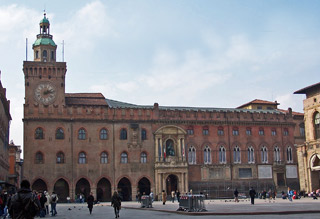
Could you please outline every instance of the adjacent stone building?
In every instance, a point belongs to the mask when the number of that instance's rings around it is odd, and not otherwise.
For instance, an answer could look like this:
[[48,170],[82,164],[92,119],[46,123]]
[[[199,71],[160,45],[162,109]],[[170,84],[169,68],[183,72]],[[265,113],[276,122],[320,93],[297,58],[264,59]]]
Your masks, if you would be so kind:
[[308,192],[314,191],[320,188],[320,82],[294,92],[296,94],[305,94],[307,98],[303,101],[304,109],[304,115],[305,127],[306,141],[303,143],[298,145],[297,150],[299,167],[300,183],[301,190]]
[[[296,148],[295,150],[297,128],[304,118],[290,109],[286,111],[278,110],[276,102],[270,102],[273,108],[249,109],[244,108],[180,107],[153,105],[135,105],[105,98],[101,93],[65,93],[66,62],[56,62],[56,46],[50,33],[50,24],[45,15],[40,24],[40,32],[33,46],[34,54],[34,61],[25,61],[23,65],[25,80],[24,129],[24,176],[31,181],[32,188],[37,190],[56,191],[63,202],[68,195],[74,200],[79,193],[87,195],[91,190],[99,201],[109,201],[112,191],[118,190],[124,200],[135,199],[138,192],[149,194],[151,189],[157,197],[164,190],[168,193],[178,190],[182,193],[191,192],[197,193],[203,192],[210,197],[231,197],[236,186],[241,192],[247,192],[250,185],[259,190],[272,188],[281,189],[287,186],[299,188]],[[266,103],[259,103],[266,108]]]
[[[8,161],[9,155],[9,131],[11,118],[10,111],[10,102],[6,97],[6,89],[2,86],[1,79],[0,80],[0,182],[2,186],[5,186],[8,182],[7,176],[9,171],[9,165]],[[1,73],[0,71],[0,75],[1,77]]]

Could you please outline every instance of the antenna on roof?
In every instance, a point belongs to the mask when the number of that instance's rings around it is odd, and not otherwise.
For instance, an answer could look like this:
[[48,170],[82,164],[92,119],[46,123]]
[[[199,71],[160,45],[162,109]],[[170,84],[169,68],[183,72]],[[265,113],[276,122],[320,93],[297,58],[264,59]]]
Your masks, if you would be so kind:
[[64,62],[64,41],[63,39],[62,46],[62,62]]
[[28,38],[26,38],[26,61],[28,61]]

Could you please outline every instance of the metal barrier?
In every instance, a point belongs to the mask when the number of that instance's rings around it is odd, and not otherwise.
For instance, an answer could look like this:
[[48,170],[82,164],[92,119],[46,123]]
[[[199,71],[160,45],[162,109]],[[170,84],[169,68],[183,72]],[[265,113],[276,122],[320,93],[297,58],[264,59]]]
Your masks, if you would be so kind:
[[205,197],[204,195],[181,195],[180,198],[179,208],[178,211],[198,212],[200,212],[207,211],[205,207],[204,201]]
[[150,196],[144,195],[141,197],[141,208],[152,208],[152,200]]

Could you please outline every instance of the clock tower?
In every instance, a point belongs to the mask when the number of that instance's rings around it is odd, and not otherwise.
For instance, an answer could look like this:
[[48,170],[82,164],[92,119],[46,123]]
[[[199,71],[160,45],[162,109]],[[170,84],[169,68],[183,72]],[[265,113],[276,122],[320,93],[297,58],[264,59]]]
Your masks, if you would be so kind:
[[23,69],[25,77],[25,107],[33,107],[40,108],[64,106],[65,104],[65,86],[66,64],[65,62],[56,62],[56,52],[57,46],[53,40],[53,37],[50,33],[50,23],[44,12],[44,16],[40,23],[40,32],[37,36],[37,38],[33,45],[34,57],[34,61],[24,61],[23,65]]

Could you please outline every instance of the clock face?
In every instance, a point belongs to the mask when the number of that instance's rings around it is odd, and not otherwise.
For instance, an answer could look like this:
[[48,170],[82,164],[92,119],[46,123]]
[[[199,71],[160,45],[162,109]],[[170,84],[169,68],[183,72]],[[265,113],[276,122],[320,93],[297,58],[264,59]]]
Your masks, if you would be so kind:
[[41,82],[43,83],[39,83],[35,89],[34,95],[35,93],[35,98],[38,102],[43,104],[46,105],[53,103],[56,97],[56,88],[49,82]]

